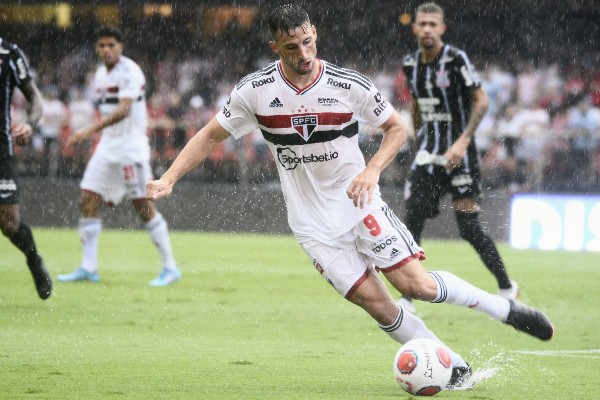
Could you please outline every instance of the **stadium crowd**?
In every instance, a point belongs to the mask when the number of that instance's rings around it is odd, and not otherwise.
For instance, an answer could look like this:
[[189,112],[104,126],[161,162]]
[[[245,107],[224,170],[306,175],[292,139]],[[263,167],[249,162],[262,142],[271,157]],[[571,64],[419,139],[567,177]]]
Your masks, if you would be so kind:
[[[490,100],[490,108],[477,133],[477,143],[482,151],[484,180],[487,188],[506,188],[511,191],[577,191],[600,192],[600,81],[599,52],[583,51],[584,56],[577,58],[543,49],[522,49],[514,53],[515,44],[505,53],[487,51],[469,52],[476,58],[472,60],[481,75]],[[120,22],[128,32],[127,55],[139,63],[147,77],[147,96],[150,119],[149,135],[153,150],[152,163],[157,175],[163,172],[189,138],[217,112],[227,100],[233,84],[241,77],[273,60],[260,29],[248,29],[234,19],[219,35],[201,36],[201,40],[191,40],[190,24],[171,22],[157,16],[138,23]],[[31,145],[18,149],[18,169],[22,175],[79,178],[98,138],[74,148],[66,146],[66,140],[75,129],[96,116],[89,83],[96,63],[95,51],[89,45],[94,25],[75,24],[66,30],[43,25],[29,27],[27,35],[17,37],[27,54],[44,97],[44,115]],[[320,48],[320,53],[339,65],[359,70],[374,78],[376,86],[408,119],[409,94],[401,67],[402,56],[413,49],[413,44],[405,39],[381,32],[381,27],[372,32],[368,31],[370,23],[359,19],[340,32],[338,25],[320,35],[347,35],[357,40],[348,42],[344,49],[329,46]],[[243,178],[258,182],[276,180],[274,162],[258,131],[241,144],[231,140],[219,146],[207,162],[187,178],[236,182]],[[407,146],[398,157],[397,168],[390,169],[383,178],[382,184],[401,184],[411,148]],[[378,143],[377,131],[365,126],[360,141],[368,154]],[[24,104],[23,98],[16,96],[13,111],[17,120]],[[453,40],[467,48],[475,45],[458,32]],[[391,18],[382,10],[375,10],[375,18]],[[214,163],[226,163],[227,167],[211,168]],[[373,35],[382,35],[386,40],[373,41]],[[397,17],[392,16],[392,23],[398,26]],[[359,38],[364,38],[368,45],[361,45]]]

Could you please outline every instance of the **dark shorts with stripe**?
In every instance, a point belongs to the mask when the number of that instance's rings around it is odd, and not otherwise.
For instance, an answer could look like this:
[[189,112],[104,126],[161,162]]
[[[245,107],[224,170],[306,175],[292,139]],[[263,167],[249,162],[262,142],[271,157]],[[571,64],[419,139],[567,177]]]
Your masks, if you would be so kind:
[[0,204],[14,204],[18,203],[18,188],[16,179],[14,158],[10,157],[2,157],[0,160]]
[[423,165],[411,170],[408,176],[405,189],[405,196],[407,213],[414,215],[419,215],[425,218],[433,218],[440,214],[439,206],[441,199],[449,192],[453,201],[469,198],[479,201],[481,192],[481,182],[480,175],[478,170],[465,171],[461,166],[448,174],[444,168],[440,166]]

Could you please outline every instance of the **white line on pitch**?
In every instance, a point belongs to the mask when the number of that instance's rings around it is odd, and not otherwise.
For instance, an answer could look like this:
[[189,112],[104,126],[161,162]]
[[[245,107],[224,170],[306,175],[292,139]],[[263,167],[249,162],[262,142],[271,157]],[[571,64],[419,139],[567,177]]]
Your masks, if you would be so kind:
[[524,350],[518,351],[512,351],[513,353],[517,353],[521,354],[542,356],[559,357],[568,357],[591,358],[600,358],[600,349],[589,349],[587,350],[555,350],[533,351]]

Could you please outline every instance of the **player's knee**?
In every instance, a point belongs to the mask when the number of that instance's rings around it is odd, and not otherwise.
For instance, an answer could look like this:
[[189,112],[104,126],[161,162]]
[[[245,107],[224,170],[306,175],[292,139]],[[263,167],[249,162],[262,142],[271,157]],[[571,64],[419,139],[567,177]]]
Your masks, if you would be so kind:
[[3,215],[0,219],[0,229],[3,235],[7,237],[11,237],[17,232],[20,222],[17,216],[9,214],[7,215]]
[[461,238],[470,242],[482,237],[484,234],[478,219],[478,213],[466,212],[456,212],[456,216],[459,233]]

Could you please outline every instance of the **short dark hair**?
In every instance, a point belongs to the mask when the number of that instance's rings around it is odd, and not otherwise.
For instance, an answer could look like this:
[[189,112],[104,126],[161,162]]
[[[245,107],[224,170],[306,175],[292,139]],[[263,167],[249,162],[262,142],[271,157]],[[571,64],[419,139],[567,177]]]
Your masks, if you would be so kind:
[[120,29],[114,26],[110,25],[104,25],[96,30],[95,35],[96,40],[106,37],[114,38],[117,42],[122,43],[123,39],[123,35]]
[[272,38],[275,40],[280,32],[284,32],[288,33],[293,31],[297,28],[306,25],[311,26],[309,15],[304,9],[297,5],[293,4],[287,4],[278,7],[272,11],[268,18],[268,22],[270,33]]
[[441,6],[433,2],[427,2],[429,3],[424,3],[420,5],[416,8],[415,15],[415,17],[417,13],[431,13],[440,14],[442,17],[442,21],[444,18],[444,11]]

